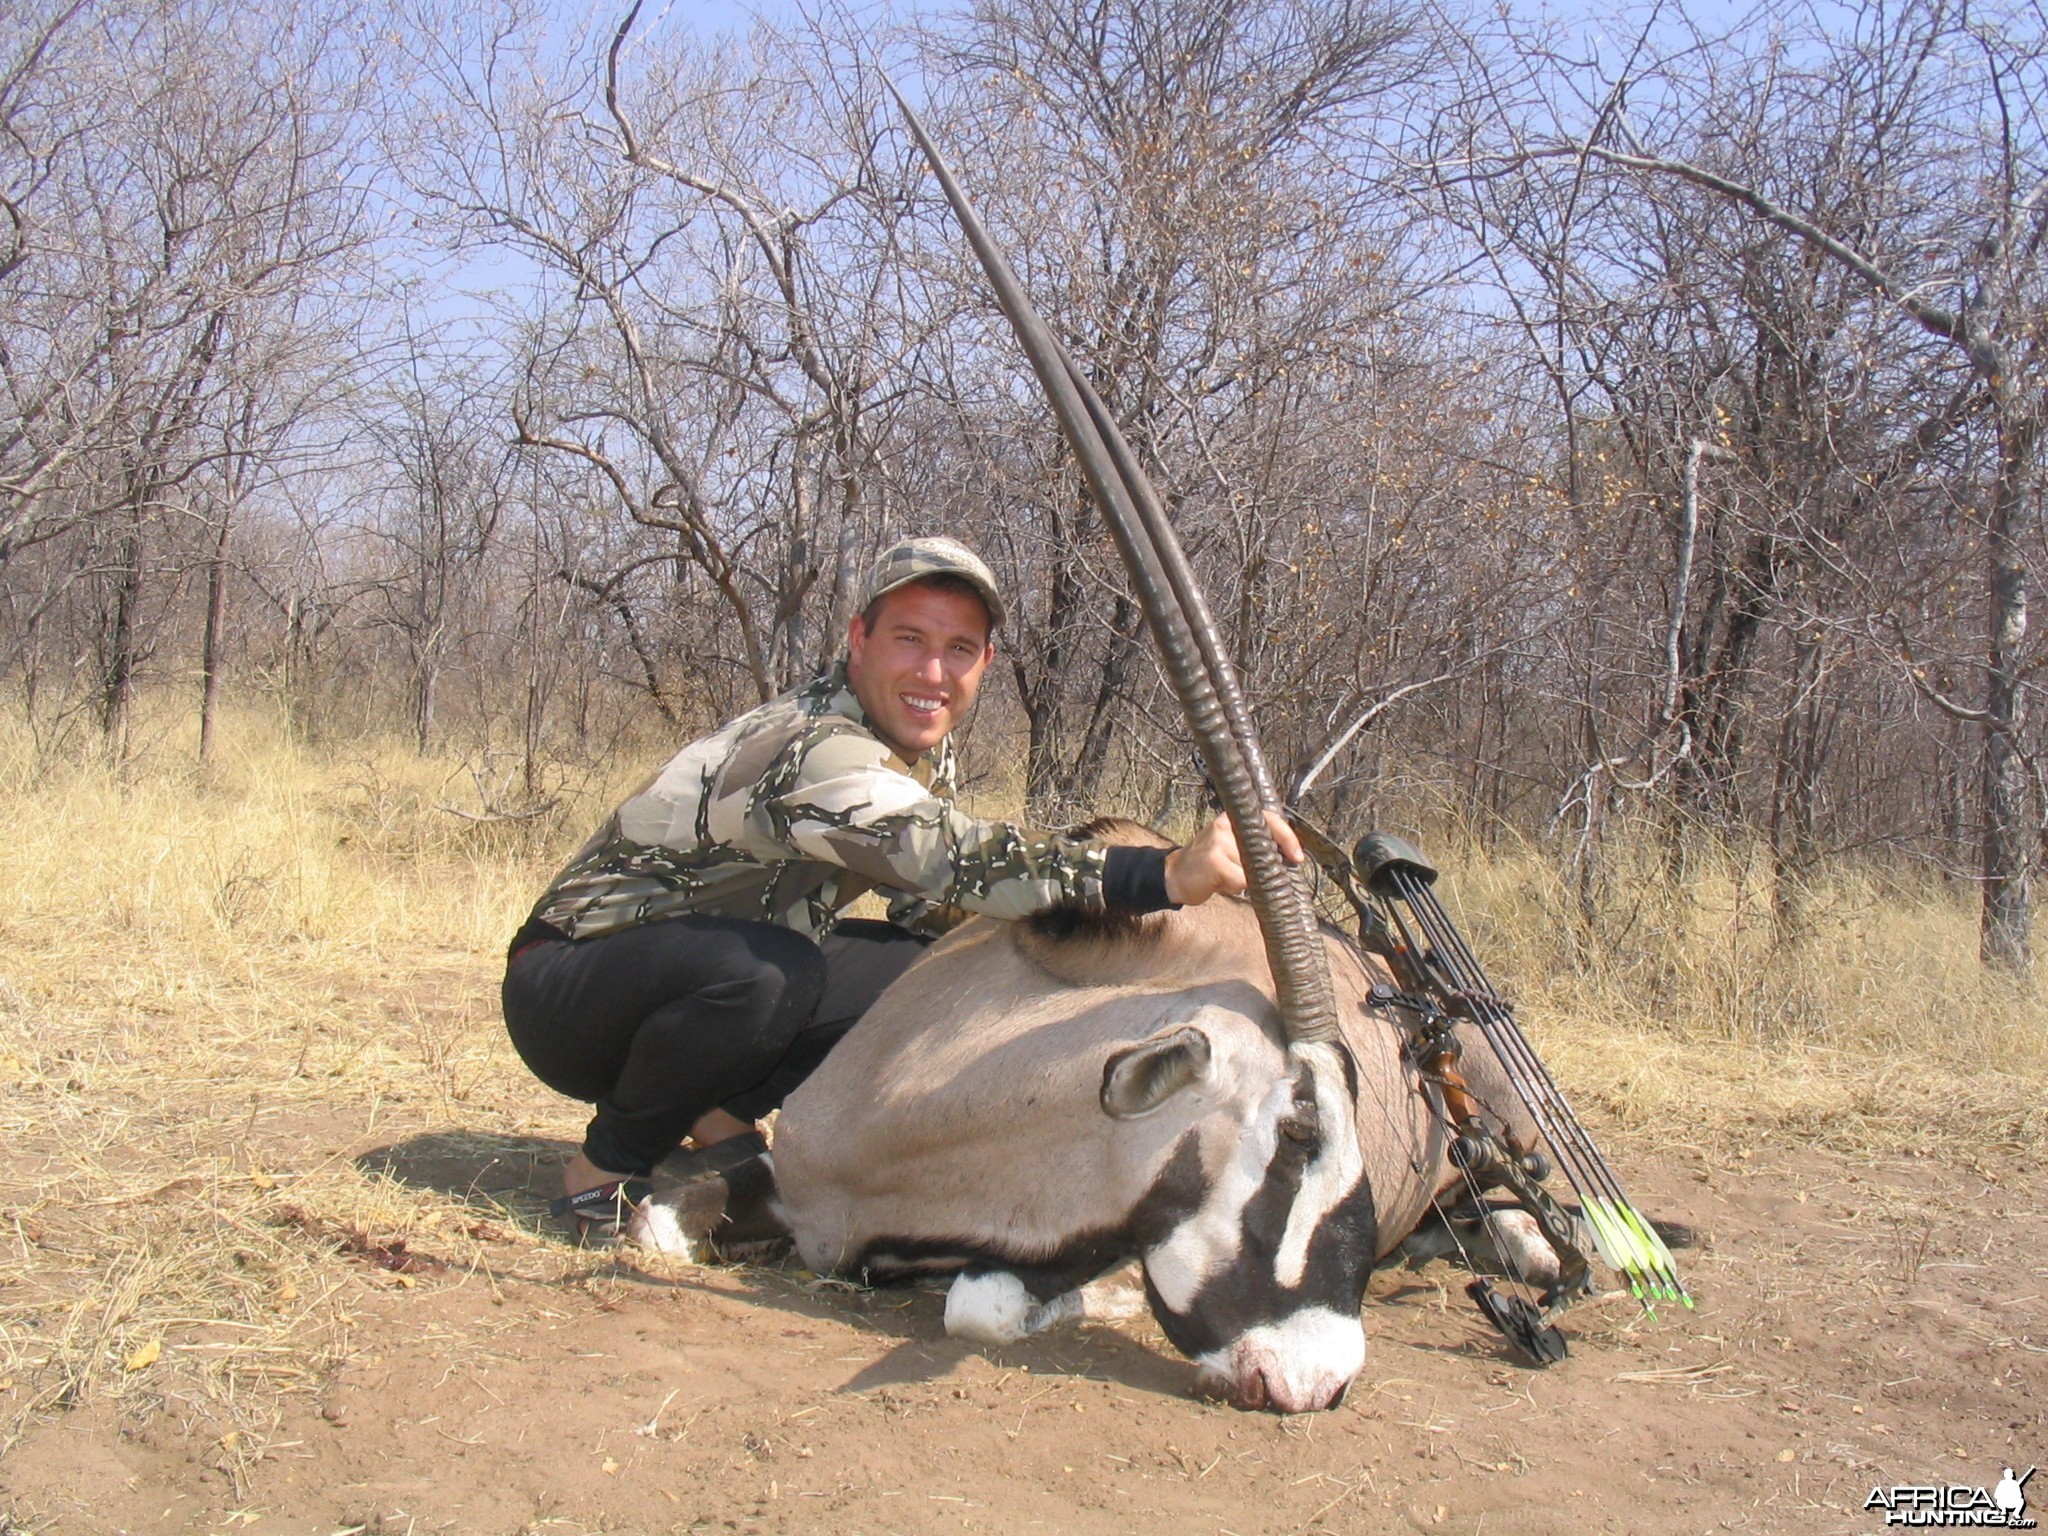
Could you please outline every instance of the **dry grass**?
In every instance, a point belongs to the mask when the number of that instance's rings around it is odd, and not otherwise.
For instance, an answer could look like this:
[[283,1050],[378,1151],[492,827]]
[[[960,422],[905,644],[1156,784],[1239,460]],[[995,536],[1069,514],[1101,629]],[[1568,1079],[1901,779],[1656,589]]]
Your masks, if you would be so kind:
[[[550,824],[480,825],[435,808],[459,797],[460,764],[421,761],[394,747],[310,755],[259,721],[244,721],[229,757],[210,777],[175,759],[140,763],[121,779],[94,767],[36,762],[18,739],[0,745],[0,1135],[15,1152],[0,1186],[0,1448],[32,1413],[98,1398],[219,1415],[238,1445],[260,1436],[279,1390],[314,1390],[349,1345],[350,1305],[367,1288],[411,1283],[421,1250],[448,1264],[568,1274],[592,1262],[537,1235],[538,1201],[451,1190],[350,1159],[370,1139],[459,1126],[511,1154],[573,1133],[578,1116],[524,1077],[496,1025],[492,968],[561,841]],[[564,797],[563,823],[585,819],[610,786]]]
[[[368,1296],[452,1273],[576,1280],[603,1266],[544,1235],[539,1190],[581,1112],[530,1083],[503,1040],[494,993],[501,947],[547,874],[642,765],[555,786],[556,812],[529,822],[479,824],[450,813],[470,779],[456,760],[422,762],[397,745],[310,752],[255,717],[235,722],[228,759],[207,777],[166,749],[127,773],[37,761],[21,739],[0,739],[0,1128],[14,1155],[0,1187],[0,1450],[32,1415],[92,1402],[137,1415],[164,1408],[219,1423],[222,1468],[258,1454],[283,1393],[315,1392],[351,1346],[352,1310]],[[1755,892],[1734,866],[1709,868],[1680,896],[1653,879],[1617,880],[1601,946],[1557,915],[1570,907],[1549,865],[1532,851],[1482,858],[1467,850],[1446,887],[1583,1110],[1617,1134],[1734,1148],[1771,1136],[1971,1157],[1990,1147],[2039,1147],[2048,1040],[2038,1002],[1979,973],[1968,908],[1936,890],[1909,899],[1874,881],[1846,876],[1815,895],[1815,923],[1797,954],[1776,952]]]
[[1782,939],[1761,862],[1696,852],[1682,889],[1663,874],[1661,849],[1648,837],[1611,850],[1594,922],[1588,926],[1553,863],[1528,848],[1486,855],[1467,845],[1447,887],[1481,953],[1521,1004],[1524,1017],[1575,1100],[1626,1130],[1738,1146],[1774,1139],[1810,1141],[1844,1151],[1899,1151],[1968,1162],[1989,1152],[2038,1149],[2048,1138],[2041,1093],[2048,1084],[2048,1015],[2037,983],[1988,973],[1977,961],[1976,913],[1964,893],[1863,870],[1836,870],[1807,883],[1797,942]]

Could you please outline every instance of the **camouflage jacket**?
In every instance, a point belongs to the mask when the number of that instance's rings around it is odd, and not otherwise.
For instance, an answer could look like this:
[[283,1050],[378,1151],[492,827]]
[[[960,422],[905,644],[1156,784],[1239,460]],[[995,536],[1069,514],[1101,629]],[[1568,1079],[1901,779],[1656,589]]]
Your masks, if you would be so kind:
[[618,809],[551,883],[529,920],[578,939],[691,912],[767,920],[819,938],[831,929],[842,909],[871,888],[892,896],[890,919],[906,927],[939,927],[946,908],[1015,919],[1067,900],[1100,907],[1107,850],[1097,844],[967,816],[951,804],[957,769],[950,737],[914,766],[905,763],[871,732],[840,663],[808,685],[761,706],[681,751]]

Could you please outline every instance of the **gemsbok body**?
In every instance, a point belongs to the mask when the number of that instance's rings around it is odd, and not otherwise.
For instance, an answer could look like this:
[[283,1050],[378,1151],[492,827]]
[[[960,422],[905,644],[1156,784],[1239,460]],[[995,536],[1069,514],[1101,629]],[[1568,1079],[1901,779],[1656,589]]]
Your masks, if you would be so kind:
[[[1137,1259],[1151,1308],[1169,1339],[1197,1363],[1201,1389],[1244,1407],[1299,1411],[1331,1406],[1364,1365],[1361,1306],[1370,1269],[1418,1227],[1434,1195],[1455,1182],[1443,1133],[1373,985],[1390,980],[1378,962],[1332,928],[1324,936],[1343,1039],[1290,1044],[1281,1027],[1256,917],[1245,901],[1219,898],[1200,907],[1122,919],[1059,911],[1017,924],[976,919],[939,942],[889,990],[784,1107],[772,1158],[781,1209],[803,1261],[818,1271],[876,1278],[953,1271],[947,1331],[983,1343],[1003,1343],[1083,1311],[1081,1286]],[[1527,1119],[1483,1041],[1461,1028],[1464,1072],[1477,1096],[1519,1142],[1531,1138]],[[1531,1245],[1515,1261],[1539,1270],[1548,1251],[1525,1224],[1512,1225]],[[1126,822],[1089,830],[1119,841],[1153,837]]]

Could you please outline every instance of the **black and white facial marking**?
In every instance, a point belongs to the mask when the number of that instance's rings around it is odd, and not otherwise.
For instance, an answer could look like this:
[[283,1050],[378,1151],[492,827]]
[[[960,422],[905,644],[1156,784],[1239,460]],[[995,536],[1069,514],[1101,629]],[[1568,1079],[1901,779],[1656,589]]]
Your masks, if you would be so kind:
[[[1329,1407],[1364,1364],[1365,1340],[1359,1312],[1376,1242],[1375,1211],[1363,1172],[1347,1058],[1333,1045],[1295,1045],[1265,1094],[1247,1104],[1229,1160],[1204,1189],[1197,1207],[1144,1252],[1147,1287],[1162,1327],[1174,1344],[1198,1362],[1206,1389],[1245,1407],[1300,1411]],[[1146,1067],[1153,1077],[1173,1075],[1156,1061]],[[1205,1055],[1191,1081],[1213,1070]]]

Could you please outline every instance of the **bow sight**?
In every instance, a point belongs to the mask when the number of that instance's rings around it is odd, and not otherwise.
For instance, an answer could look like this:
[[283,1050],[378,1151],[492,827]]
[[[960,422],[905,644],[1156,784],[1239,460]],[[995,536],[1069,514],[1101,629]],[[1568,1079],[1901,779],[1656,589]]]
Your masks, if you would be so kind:
[[[1439,1210],[1455,1240],[1458,1220],[1496,1220],[1486,1194],[1502,1189],[1531,1217],[1560,1260],[1560,1276],[1534,1300],[1500,1292],[1482,1277],[1466,1288],[1491,1323],[1540,1365],[1563,1357],[1566,1344],[1551,1321],[1573,1302],[1593,1293],[1588,1248],[1597,1251],[1647,1309],[1662,1299],[1692,1306],[1666,1243],[1630,1203],[1613,1172],[1520,1028],[1509,1001],[1498,991],[1434,892],[1438,872],[1411,843],[1387,833],[1368,833],[1348,853],[1301,815],[1289,816],[1308,854],[1344,894],[1356,914],[1361,945],[1387,962],[1397,984],[1375,986],[1374,1001],[1405,1016],[1409,1023],[1406,1051],[1449,1138],[1448,1154],[1465,1188],[1462,1211]],[[1551,1164],[1540,1150],[1521,1145],[1481,1112],[1461,1072],[1456,1028],[1469,1020],[1489,1046],[1581,1203],[1575,1214],[1544,1188]]]

